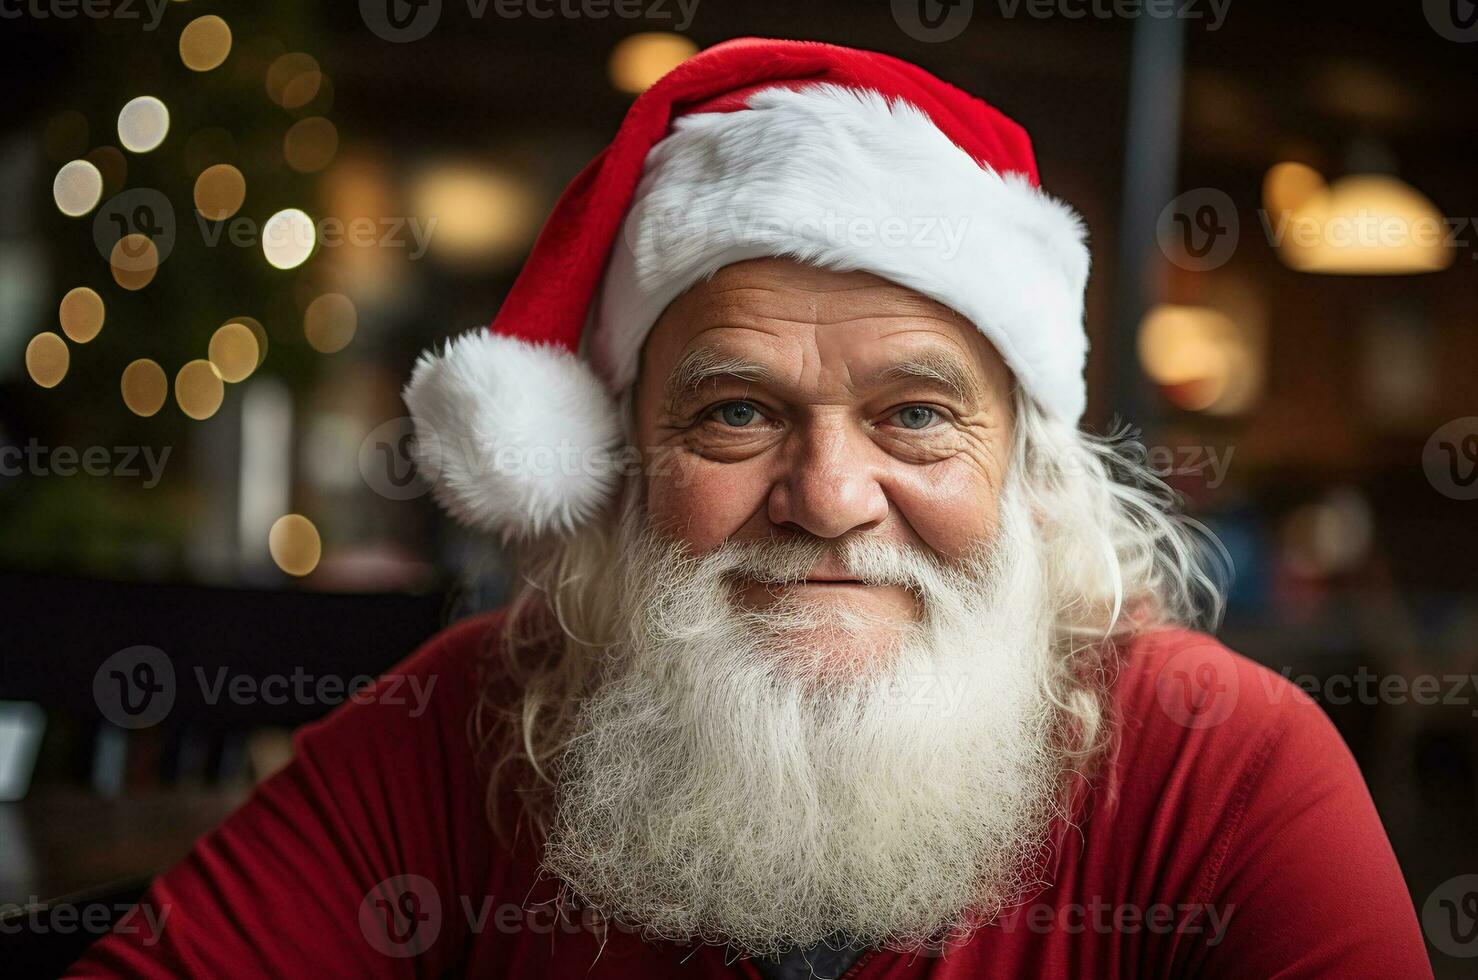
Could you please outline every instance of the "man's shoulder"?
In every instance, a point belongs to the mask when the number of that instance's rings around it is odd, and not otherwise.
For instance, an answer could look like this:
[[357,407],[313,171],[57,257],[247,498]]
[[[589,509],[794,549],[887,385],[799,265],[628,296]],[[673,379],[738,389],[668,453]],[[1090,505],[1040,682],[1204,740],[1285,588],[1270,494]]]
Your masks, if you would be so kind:
[[1165,629],[1144,633],[1128,645],[1112,692],[1119,734],[1118,777],[1126,787],[1131,783],[1164,789],[1174,786],[1195,794],[1246,793],[1260,783],[1281,780],[1285,774],[1302,770],[1307,776],[1321,770],[1354,771],[1347,747],[1321,707],[1286,677],[1234,651],[1207,634],[1182,629]]
[[1320,708],[1305,692],[1279,673],[1233,650],[1208,634],[1181,628],[1163,628],[1139,634],[1125,649],[1114,688],[1115,700],[1125,719],[1136,718],[1147,727],[1171,726],[1188,731],[1224,730],[1229,734],[1265,733],[1268,729],[1304,724],[1324,716]]

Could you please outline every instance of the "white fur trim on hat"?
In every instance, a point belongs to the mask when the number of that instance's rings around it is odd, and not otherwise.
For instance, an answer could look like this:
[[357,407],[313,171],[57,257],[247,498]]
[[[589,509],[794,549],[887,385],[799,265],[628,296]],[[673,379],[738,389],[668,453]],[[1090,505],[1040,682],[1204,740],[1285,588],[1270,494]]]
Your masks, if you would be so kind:
[[613,454],[622,441],[619,411],[608,391],[586,363],[562,348],[536,344],[478,329],[451,340],[442,353],[426,352],[420,358],[403,395],[415,424],[415,458],[424,478],[432,482],[434,497],[451,515],[472,528],[512,536],[572,530],[610,501],[619,482],[619,468]]
[[644,338],[664,309],[682,292],[725,265],[751,258],[785,255],[841,271],[865,270],[929,296],[965,316],[992,342],[1025,389],[1050,413],[1075,425],[1085,407],[1083,301],[1089,261],[1082,221],[1070,208],[1031,185],[1026,176],[985,169],[937,129],[922,110],[869,91],[817,84],[800,89],[766,89],[751,97],[746,110],[685,115],[648,155],[642,180],[605,274],[591,351],[598,370],[618,392],[634,381]]

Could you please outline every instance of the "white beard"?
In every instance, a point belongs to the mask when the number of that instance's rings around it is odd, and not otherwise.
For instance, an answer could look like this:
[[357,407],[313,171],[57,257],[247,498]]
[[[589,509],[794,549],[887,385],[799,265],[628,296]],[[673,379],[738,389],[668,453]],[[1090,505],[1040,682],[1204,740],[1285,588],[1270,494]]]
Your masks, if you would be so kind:
[[730,587],[736,570],[765,581],[801,578],[826,549],[820,541],[731,543],[698,558],[649,531],[639,507],[627,508],[613,583],[629,634],[613,646],[562,762],[544,864],[584,903],[665,940],[724,942],[743,955],[769,955],[841,933],[863,944],[912,950],[960,940],[1035,883],[1063,774],[1054,739],[1059,719],[1048,692],[1050,617],[1031,521],[1010,489],[1002,498],[1000,529],[988,555],[953,567],[920,552],[860,537],[836,550],[839,561],[858,579],[906,585],[921,599],[921,621],[879,635],[876,624],[787,598],[759,613],[738,607]]

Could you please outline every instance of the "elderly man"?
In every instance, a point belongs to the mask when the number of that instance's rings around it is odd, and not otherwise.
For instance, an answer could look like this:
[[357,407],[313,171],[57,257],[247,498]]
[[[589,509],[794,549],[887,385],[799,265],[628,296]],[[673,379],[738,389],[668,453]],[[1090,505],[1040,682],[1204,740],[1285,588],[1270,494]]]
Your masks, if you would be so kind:
[[[1079,220],[1040,190],[1026,134],[997,111],[911,66],[882,56],[809,43],[739,41],[702,53],[637,100],[614,143],[566,192],[495,323],[423,358],[407,390],[423,469],[451,514],[517,548],[522,583],[509,609],[454,627],[332,718],[299,734],[295,761],[149,891],[139,914],[77,964],[76,975],[687,977],[1429,977],[1403,879],[1354,763],[1321,711],[1289,684],[1187,627],[1220,607],[1192,525],[1170,512],[1167,493],[1123,447],[1084,435],[1082,292],[1089,263]],[[423,716],[392,695],[408,675],[435,692]]]

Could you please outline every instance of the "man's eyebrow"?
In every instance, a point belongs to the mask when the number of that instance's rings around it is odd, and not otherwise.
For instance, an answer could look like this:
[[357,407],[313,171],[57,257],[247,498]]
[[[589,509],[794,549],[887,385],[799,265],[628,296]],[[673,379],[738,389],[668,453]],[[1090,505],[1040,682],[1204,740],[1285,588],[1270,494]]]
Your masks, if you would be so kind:
[[702,347],[692,351],[683,358],[669,376],[665,386],[667,405],[676,405],[697,392],[705,382],[722,377],[732,377],[757,383],[772,383],[775,377],[768,368],[742,357],[711,347]]
[[977,401],[981,392],[981,385],[973,372],[955,356],[942,351],[925,351],[888,366],[863,379],[864,386],[903,380],[928,380],[942,385],[963,401]]

